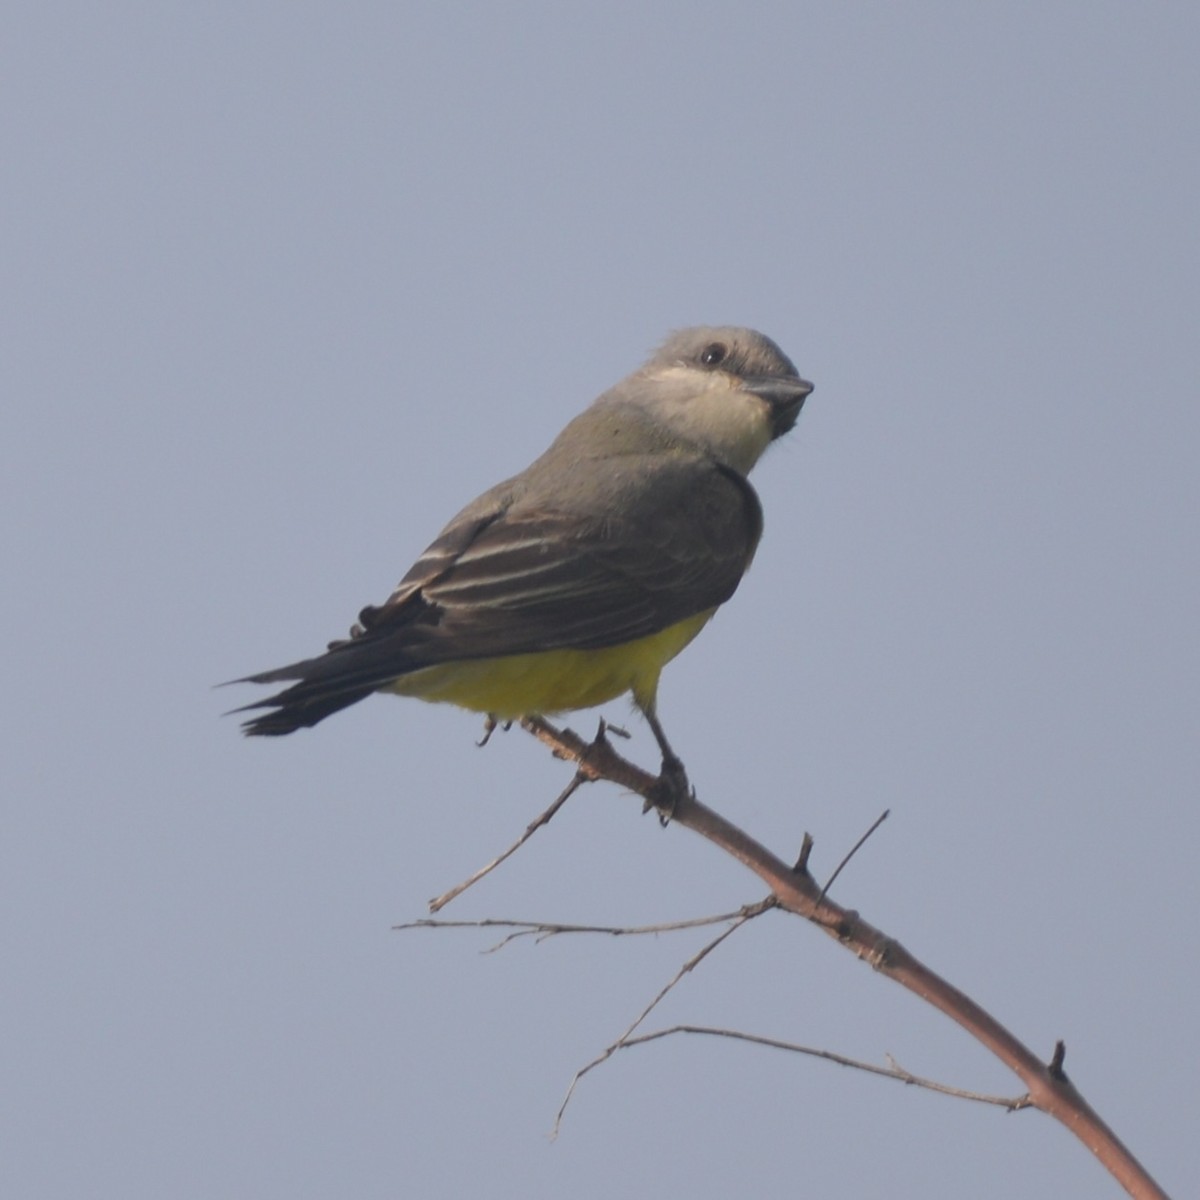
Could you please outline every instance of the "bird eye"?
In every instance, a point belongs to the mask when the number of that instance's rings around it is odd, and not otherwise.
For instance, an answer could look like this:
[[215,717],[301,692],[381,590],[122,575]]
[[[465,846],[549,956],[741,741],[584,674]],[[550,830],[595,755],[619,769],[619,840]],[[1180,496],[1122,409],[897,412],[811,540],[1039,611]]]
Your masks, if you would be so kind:
[[723,343],[715,342],[707,346],[701,354],[700,359],[705,366],[715,367],[723,361],[727,354],[727,348]]

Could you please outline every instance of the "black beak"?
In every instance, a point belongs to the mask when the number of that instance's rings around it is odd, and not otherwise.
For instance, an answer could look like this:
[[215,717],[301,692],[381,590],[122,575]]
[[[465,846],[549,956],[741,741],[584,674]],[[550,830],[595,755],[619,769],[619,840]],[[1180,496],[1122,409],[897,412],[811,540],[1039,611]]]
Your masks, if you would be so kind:
[[813,391],[813,384],[799,377],[781,376],[746,377],[742,382],[742,388],[767,402],[771,411],[772,439],[778,438],[792,429],[807,396]]

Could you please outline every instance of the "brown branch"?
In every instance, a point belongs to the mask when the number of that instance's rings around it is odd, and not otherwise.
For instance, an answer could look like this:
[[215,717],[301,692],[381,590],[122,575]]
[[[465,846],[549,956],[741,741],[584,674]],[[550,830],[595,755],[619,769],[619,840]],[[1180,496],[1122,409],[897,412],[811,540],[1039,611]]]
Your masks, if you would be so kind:
[[579,771],[590,779],[605,779],[639,795],[677,825],[696,832],[738,860],[767,884],[780,906],[811,921],[881,973],[917,995],[960,1025],[1015,1073],[1027,1089],[1030,1104],[1058,1120],[1082,1142],[1130,1195],[1140,1200],[1167,1200],[1166,1194],[1078,1092],[1062,1070],[1062,1050],[1057,1049],[1051,1064],[1044,1063],[978,1004],[918,960],[900,944],[850,910],[845,910],[825,896],[806,870],[795,871],[750,836],[690,795],[666,792],[661,780],[619,756],[601,732],[590,744],[568,729],[559,730],[541,717],[523,718],[521,725],[550,748],[556,756],[578,764]]

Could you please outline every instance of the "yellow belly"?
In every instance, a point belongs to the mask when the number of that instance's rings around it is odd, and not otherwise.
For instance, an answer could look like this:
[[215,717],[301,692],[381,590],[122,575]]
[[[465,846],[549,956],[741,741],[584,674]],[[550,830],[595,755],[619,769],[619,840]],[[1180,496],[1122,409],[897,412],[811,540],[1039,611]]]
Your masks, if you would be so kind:
[[509,720],[532,714],[548,715],[602,704],[630,690],[641,707],[653,710],[659,674],[665,664],[675,657],[699,632],[715,610],[709,610],[654,634],[623,645],[594,650],[565,649],[491,658],[449,662],[417,670],[399,678],[382,690],[435,702],[447,702]]

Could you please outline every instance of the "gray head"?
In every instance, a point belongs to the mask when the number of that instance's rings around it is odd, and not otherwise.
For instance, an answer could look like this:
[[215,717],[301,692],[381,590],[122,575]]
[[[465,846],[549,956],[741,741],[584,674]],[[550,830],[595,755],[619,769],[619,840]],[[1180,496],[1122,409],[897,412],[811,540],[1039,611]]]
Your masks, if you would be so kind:
[[731,326],[697,326],[674,331],[664,341],[647,362],[648,367],[668,365],[686,365],[722,369],[739,377],[760,376],[784,376],[798,378],[798,372],[789,358],[772,339],[753,329]]
[[791,430],[812,387],[773,340],[756,331],[738,327],[693,327],[672,333],[635,376],[658,418],[679,434],[704,446],[707,450],[744,473],[749,471],[770,441]]

